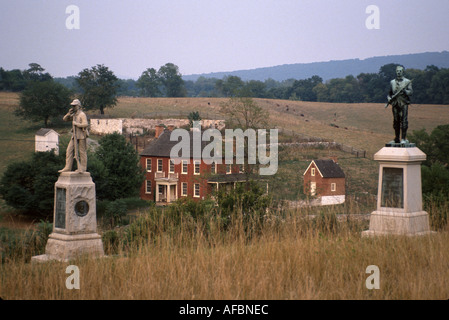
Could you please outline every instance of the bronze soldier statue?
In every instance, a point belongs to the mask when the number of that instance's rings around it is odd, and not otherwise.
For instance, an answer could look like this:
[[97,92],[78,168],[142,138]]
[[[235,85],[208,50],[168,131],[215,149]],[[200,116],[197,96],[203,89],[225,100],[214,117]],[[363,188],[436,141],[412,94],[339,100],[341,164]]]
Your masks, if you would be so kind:
[[77,168],[76,172],[82,173],[86,171],[87,167],[87,149],[86,140],[89,134],[88,131],[88,123],[86,114],[81,110],[81,105],[80,100],[76,99],[72,101],[70,110],[63,118],[64,121],[72,121],[72,137],[70,142],[67,148],[66,155],[66,163],[64,168],[58,171],[61,172],[65,172],[72,171],[73,159],[75,158],[77,162]]
[[393,127],[395,131],[395,136],[394,143],[407,143],[406,137],[407,133],[408,125],[408,107],[410,103],[410,97],[413,93],[412,86],[412,81],[404,77],[404,68],[401,66],[397,66],[396,71],[396,79],[392,80],[390,83],[389,95],[387,96],[388,102],[385,107],[386,107],[390,104],[392,105],[393,117]]

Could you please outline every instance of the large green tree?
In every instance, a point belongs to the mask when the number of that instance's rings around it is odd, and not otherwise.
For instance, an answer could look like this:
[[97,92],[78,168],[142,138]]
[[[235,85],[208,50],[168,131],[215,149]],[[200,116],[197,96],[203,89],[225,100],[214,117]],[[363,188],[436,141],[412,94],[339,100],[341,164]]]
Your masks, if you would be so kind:
[[178,66],[172,63],[168,63],[158,69],[157,75],[163,87],[164,92],[166,97],[182,97],[186,95],[186,92],[184,86],[184,82],[180,73]]
[[26,89],[20,94],[20,101],[19,105],[15,111],[15,115],[22,118],[36,122],[43,120],[46,128],[48,125],[48,121],[52,118],[60,117],[65,114],[69,106],[72,92],[64,86],[51,80],[46,81],[30,81]]
[[116,133],[107,135],[100,139],[98,148],[95,154],[91,156],[92,163],[96,163],[95,174],[91,174],[95,183],[101,185],[100,191],[97,188],[97,196],[99,199],[112,200],[129,197],[136,196],[143,180],[143,172],[139,163],[138,155],[133,146],[120,134]]
[[312,77],[304,80],[295,80],[293,84],[287,92],[288,97],[285,98],[296,100],[307,101],[317,101],[317,95],[313,88],[324,81],[322,78],[316,75]]
[[158,97],[162,95],[160,88],[161,84],[161,80],[159,76],[157,71],[153,68],[149,68],[143,72],[137,81],[137,85],[140,89],[140,95],[146,97]]
[[217,81],[216,86],[217,90],[227,97],[234,97],[242,95],[240,94],[245,84],[241,78],[237,76],[226,76],[221,80]]
[[52,77],[49,73],[43,72],[46,70],[37,63],[30,63],[28,69],[23,72],[23,74],[24,78],[28,81],[48,81],[53,79]]
[[256,80],[249,80],[245,85],[243,89],[246,96],[251,97],[265,98],[266,96],[266,85],[264,82]]
[[81,98],[81,102],[86,110],[100,110],[100,114],[104,114],[104,108],[111,108],[116,105],[117,101],[116,95],[120,85],[118,79],[108,67],[99,64],[89,69],[85,69],[80,72],[76,78],[77,83],[80,88],[82,93]]

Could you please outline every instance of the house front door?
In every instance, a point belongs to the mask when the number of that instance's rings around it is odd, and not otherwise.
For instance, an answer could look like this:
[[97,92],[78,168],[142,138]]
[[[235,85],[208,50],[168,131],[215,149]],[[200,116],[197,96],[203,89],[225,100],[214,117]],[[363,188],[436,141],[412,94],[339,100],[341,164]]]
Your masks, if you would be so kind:
[[170,198],[169,202],[172,202],[177,200],[177,186],[175,185],[170,185],[169,187],[170,191],[169,194]]
[[158,196],[159,196],[157,201],[165,202],[167,201],[167,197],[166,186],[164,185],[158,185]]

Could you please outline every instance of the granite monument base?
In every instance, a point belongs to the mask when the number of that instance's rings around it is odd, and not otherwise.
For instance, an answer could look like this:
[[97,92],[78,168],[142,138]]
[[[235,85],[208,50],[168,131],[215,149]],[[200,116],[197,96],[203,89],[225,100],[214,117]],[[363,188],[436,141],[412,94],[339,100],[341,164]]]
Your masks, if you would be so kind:
[[377,210],[371,213],[370,220],[369,230],[363,231],[361,236],[400,235],[412,236],[425,235],[433,233],[430,229],[428,213],[422,210],[421,166],[421,162],[426,160],[426,155],[418,148],[413,144],[398,146],[392,146],[388,143],[387,146],[378,151],[374,156],[374,160],[379,161],[379,179],[377,201]]
[[63,172],[55,184],[55,195],[54,216],[53,231],[50,235],[45,250],[45,254],[33,257],[31,262],[41,262],[50,260],[69,261],[84,256],[92,256],[99,257],[104,256],[104,251],[101,236],[97,233],[95,187],[89,172],[80,173],[76,172]]
[[100,235],[96,234],[66,235],[52,233],[49,238],[45,250],[45,254],[32,257],[32,262],[42,262],[52,260],[56,260],[66,262],[83,256],[96,257],[103,257],[104,253],[102,241]]
[[402,235],[411,236],[426,235],[431,233],[429,223],[429,217],[428,213],[424,211],[411,213],[404,213],[375,211],[371,213],[369,230],[363,231],[362,236],[366,237],[370,236],[391,235]]

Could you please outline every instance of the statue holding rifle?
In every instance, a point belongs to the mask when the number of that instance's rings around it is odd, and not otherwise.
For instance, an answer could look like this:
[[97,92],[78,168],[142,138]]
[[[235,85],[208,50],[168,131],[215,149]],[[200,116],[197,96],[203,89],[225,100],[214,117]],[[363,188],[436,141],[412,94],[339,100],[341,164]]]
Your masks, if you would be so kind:
[[403,77],[404,69],[402,66],[397,66],[396,71],[396,78],[390,82],[390,86],[388,98],[388,101],[385,107],[386,109],[391,103],[393,114],[393,127],[395,131],[395,136],[394,143],[408,143],[406,137],[408,126],[408,107],[410,103],[410,97],[413,93],[412,86],[412,81]]
[[88,123],[86,114],[81,110],[81,105],[80,100],[76,99],[72,101],[70,110],[63,118],[64,121],[72,121],[72,137],[67,148],[66,155],[66,163],[64,168],[58,171],[61,172],[67,172],[72,171],[73,160],[75,157],[77,164],[77,168],[76,172],[82,173],[86,171],[87,167],[87,149],[86,140],[89,134],[88,131]]

